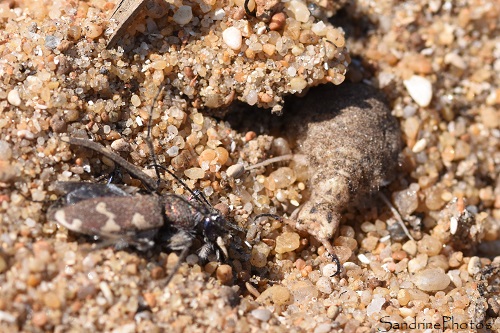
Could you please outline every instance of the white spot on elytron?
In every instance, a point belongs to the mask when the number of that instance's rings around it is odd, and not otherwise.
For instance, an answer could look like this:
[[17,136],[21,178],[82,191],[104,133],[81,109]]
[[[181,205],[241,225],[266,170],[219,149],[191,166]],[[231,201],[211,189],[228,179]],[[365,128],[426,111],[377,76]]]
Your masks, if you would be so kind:
[[84,230],[82,230],[82,221],[79,219],[73,219],[71,223],[67,222],[65,214],[64,209],[59,209],[61,210],[57,210],[54,216],[57,222],[66,227],[67,229],[78,232],[84,232]]
[[104,232],[116,232],[121,230],[121,228],[115,221],[116,215],[106,209],[106,203],[102,202],[99,202],[96,206],[96,211],[99,213],[104,215],[108,217],[108,219],[102,228],[103,233]]
[[227,259],[228,256],[228,252],[224,242],[222,238],[219,235],[216,240],[217,245],[218,245],[224,254]]
[[136,226],[139,230],[145,229],[143,228],[147,226],[147,223],[143,215],[135,212],[132,218],[132,225]]

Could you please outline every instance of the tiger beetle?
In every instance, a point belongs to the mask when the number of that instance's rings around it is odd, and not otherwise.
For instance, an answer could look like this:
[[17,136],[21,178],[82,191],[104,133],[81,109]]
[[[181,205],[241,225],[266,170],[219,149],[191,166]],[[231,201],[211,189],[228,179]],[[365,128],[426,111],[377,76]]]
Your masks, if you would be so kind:
[[169,170],[160,166],[154,166],[167,172],[180,182],[191,195],[193,199],[189,199],[173,194],[158,194],[159,183],[141,170],[118,155],[97,143],[86,139],[64,137],[60,139],[71,144],[88,148],[97,152],[110,159],[131,175],[139,179],[150,193],[143,195],[132,195],[116,185],[80,182],[59,182],[55,184],[56,192],[65,193],[48,211],[48,218],[76,233],[87,235],[104,240],[104,244],[113,244],[118,248],[130,246],[140,251],[147,251],[157,245],[165,246],[171,251],[180,251],[178,262],[166,279],[166,285],[170,282],[173,276],[185,259],[195,239],[199,236],[203,239],[203,244],[197,253],[202,261],[207,261],[210,255],[214,253],[219,263],[228,260],[227,245],[234,233],[244,231],[240,227],[231,223],[215,208],[211,205],[201,192],[191,190],[174,174]]
[[[180,251],[178,262],[166,279],[165,285],[169,283],[176,272],[187,256],[194,242],[199,236],[204,241],[197,253],[202,261],[207,261],[210,255],[214,254],[220,263],[228,259],[228,245],[234,233],[244,231],[240,227],[229,222],[220,211],[213,207],[202,193],[191,189],[170,170],[156,163],[151,137],[152,117],[149,116],[147,143],[151,152],[157,179],[151,177],[134,165],[102,145],[87,139],[67,137],[62,137],[61,140],[70,144],[90,149],[108,158],[141,182],[148,193],[132,195],[120,187],[110,183],[106,184],[82,182],[59,182],[55,184],[55,191],[62,195],[48,210],[48,220],[54,221],[74,232],[103,240],[105,245],[112,244],[119,248],[130,246],[140,251],[146,251],[158,245],[164,246],[173,251]],[[167,172],[188,191],[192,198],[186,198],[172,194],[160,194],[160,170]],[[154,102],[162,92],[161,88],[151,104],[150,113],[153,109]]]

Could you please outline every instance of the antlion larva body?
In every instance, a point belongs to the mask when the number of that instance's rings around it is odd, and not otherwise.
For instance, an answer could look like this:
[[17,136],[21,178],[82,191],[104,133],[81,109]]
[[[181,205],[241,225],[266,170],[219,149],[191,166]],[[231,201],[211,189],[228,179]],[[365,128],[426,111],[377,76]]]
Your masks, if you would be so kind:
[[294,99],[291,105],[291,117],[287,122],[287,131],[296,137],[297,147],[296,153],[305,155],[309,169],[309,186],[311,193],[309,198],[300,208],[295,217],[296,228],[305,230],[322,242],[329,252],[333,252],[330,240],[338,229],[342,213],[349,205],[354,204],[361,198],[375,191],[393,179],[401,147],[401,137],[399,124],[374,88],[361,84],[344,84],[338,87],[327,85],[311,90],[304,98]]

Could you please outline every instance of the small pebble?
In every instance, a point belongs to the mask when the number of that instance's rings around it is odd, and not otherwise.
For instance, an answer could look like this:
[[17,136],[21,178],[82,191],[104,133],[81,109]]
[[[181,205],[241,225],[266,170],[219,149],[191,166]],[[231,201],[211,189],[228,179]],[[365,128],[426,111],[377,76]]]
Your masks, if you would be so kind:
[[358,260],[359,259],[361,263],[366,264],[370,264],[371,261],[370,260],[365,254],[359,254],[358,256]]
[[402,260],[407,257],[407,253],[405,251],[401,250],[393,252],[392,257],[393,259],[398,261]]
[[7,183],[9,183],[13,181],[16,177],[17,172],[15,171],[17,170],[16,166],[9,162],[0,159],[0,182]]
[[414,273],[419,271],[426,267],[427,266],[428,256],[425,254],[418,254],[416,258],[412,259],[408,262],[408,270],[410,273]]
[[165,272],[163,268],[159,266],[156,266],[152,268],[150,272],[151,276],[154,280],[157,280],[162,278],[165,276]]
[[305,3],[297,0],[292,0],[287,7],[293,14],[296,20],[303,23],[307,22],[310,16],[310,12]]
[[379,241],[379,238],[371,235],[361,240],[361,247],[366,250],[369,251],[373,251],[376,247]]
[[405,289],[400,289],[397,295],[397,298],[400,304],[400,305],[405,306],[411,301],[411,296],[409,292]]
[[192,20],[193,16],[192,10],[191,6],[180,6],[173,16],[173,20],[178,24],[181,25],[185,25],[189,23]]
[[307,81],[300,77],[295,77],[291,79],[290,80],[290,88],[295,91],[299,92],[306,88],[307,86]]
[[9,143],[8,142],[4,140],[0,140],[0,160],[2,160],[7,161],[11,159],[12,155],[12,150]]
[[460,251],[456,251],[458,252],[455,252],[450,256],[449,261],[448,263],[450,267],[454,268],[458,267],[462,264],[463,260],[463,253]]
[[413,75],[411,78],[403,81],[405,87],[412,98],[419,106],[423,107],[427,107],[430,103],[433,95],[432,86],[431,82],[426,78],[421,76]]
[[48,292],[43,296],[43,300],[46,306],[52,309],[59,309],[61,306],[61,302],[58,296],[55,292]]
[[339,315],[340,309],[338,306],[332,305],[334,306],[330,306],[327,311],[327,317],[331,319],[334,319]]
[[130,145],[127,141],[122,138],[115,140],[111,143],[111,148],[116,151],[120,151],[124,152],[126,151],[130,151]]
[[460,277],[460,270],[449,270],[447,274],[450,278],[451,282],[458,288],[461,288],[463,284],[463,283]]
[[498,108],[496,109],[488,107],[485,107],[480,109],[480,114],[482,122],[486,128],[494,129],[500,127],[500,112]]
[[84,28],[85,36],[89,38],[94,39],[98,38],[103,32],[103,28],[101,25],[93,23],[89,23],[85,25],[84,24]]
[[423,138],[416,142],[412,148],[412,152],[417,153],[423,152],[427,145],[427,140],[424,138]]
[[141,103],[140,97],[135,94],[133,94],[131,98],[131,102],[133,106],[138,107],[142,104]]
[[416,273],[412,280],[419,289],[421,290],[430,292],[443,290],[447,288],[451,281],[448,275],[444,273],[443,269],[435,268],[427,269],[420,272]]
[[276,245],[275,249],[276,253],[283,254],[281,253],[291,252],[297,249],[300,245],[300,237],[297,233],[293,232],[284,232],[276,238]]
[[212,274],[215,272],[218,267],[218,263],[216,262],[208,262],[204,267],[205,272],[206,272],[211,275]]
[[55,49],[60,44],[61,40],[61,39],[55,36],[49,35],[45,37],[45,46],[49,49]]
[[194,167],[196,168],[191,168],[184,171],[185,176],[189,178],[194,180],[204,178],[205,174],[205,172],[202,168],[198,168]]
[[421,240],[417,242],[418,250],[419,253],[427,254],[429,257],[434,256],[439,254],[443,247],[443,244],[437,239],[433,237],[428,235],[424,235],[424,236]]
[[291,296],[290,292],[285,286],[275,285],[263,291],[259,297],[255,300],[261,304],[266,304],[284,305],[289,303]]
[[316,286],[320,292],[321,292],[328,295],[332,293],[333,289],[332,290],[332,285],[329,277],[322,276],[324,277],[320,277],[316,283]]
[[375,313],[379,313],[382,309],[382,308],[386,301],[385,298],[378,296],[380,295],[375,295],[370,304],[367,306],[366,311],[367,316],[370,316],[374,314]]
[[148,305],[149,307],[153,308],[156,306],[157,300],[156,302],[156,297],[154,293],[153,293],[148,292],[143,294],[144,299]]
[[32,314],[32,321],[34,325],[38,327],[42,327],[47,324],[48,320],[46,313],[42,311],[38,312],[36,312]]
[[272,16],[271,21],[269,24],[269,28],[271,31],[275,31],[280,30],[285,26],[286,19],[286,15],[282,12],[278,12]]
[[332,324],[328,323],[321,323],[315,328],[313,333],[327,333],[332,332]]
[[417,208],[419,203],[417,194],[420,188],[418,184],[412,183],[407,189],[400,191],[394,192],[392,196],[394,204],[400,214],[404,217],[411,215]]
[[62,133],[66,131],[67,127],[67,125],[63,118],[59,113],[55,113],[51,118],[49,124],[53,131],[57,133]]
[[337,273],[337,269],[338,269],[336,264],[330,263],[332,264],[327,264],[323,267],[322,272],[323,276],[326,277],[332,277]]
[[242,43],[242,36],[241,32],[238,28],[234,27],[229,27],[222,32],[223,40],[227,45],[227,46],[236,51],[241,49]]
[[244,174],[245,168],[242,164],[238,163],[237,164],[231,165],[231,166],[227,168],[226,173],[229,177],[234,178],[238,178],[242,176]]
[[251,315],[257,319],[261,321],[266,322],[270,319],[271,315],[271,312],[267,309],[256,309],[251,311]]
[[354,238],[350,237],[340,236],[334,240],[334,245],[343,246],[345,246],[351,249],[352,250],[356,250],[357,248],[357,242]]
[[13,90],[10,90],[7,96],[7,99],[10,104],[14,106],[20,106],[21,104],[21,99],[19,93],[20,92],[16,89],[11,89]]
[[317,288],[313,285],[311,281],[307,280],[301,280],[303,281],[298,281],[291,285],[290,288],[291,294],[293,295],[295,303],[301,303],[309,301],[315,299],[319,296],[319,292]]
[[219,281],[223,284],[225,285],[230,284],[233,279],[233,274],[232,267],[229,265],[225,264],[219,266],[216,271],[216,276]]
[[186,261],[187,264],[192,266],[193,265],[197,264],[199,262],[199,258],[198,255],[194,254],[191,254],[187,256],[185,261]]
[[410,240],[403,244],[402,249],[410,255],[412,256],[416,255],[417,251],[417,242],[413,240]]
[[267,262],[267,258],[271,250],[271,247],[270,247],[266,244],[262,242],[259,243],[253,246],[251,254],[251,258],[250,261],[252,265],[258,268],[260,268],[266,266]]
[[472,276],[475,276],[481,269],[481,261],[479,257],[475,256],[474,256],[470,258],[467,268],[468,273]]

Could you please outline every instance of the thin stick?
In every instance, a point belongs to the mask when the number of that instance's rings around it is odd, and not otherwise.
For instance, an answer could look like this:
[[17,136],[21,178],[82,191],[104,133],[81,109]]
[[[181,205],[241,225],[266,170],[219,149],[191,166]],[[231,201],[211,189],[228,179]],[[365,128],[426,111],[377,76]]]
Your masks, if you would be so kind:
[[131,22],[134,18],[144,6],[148,2],[145,0],[121,0],[120,2],[111,16],[109,21],[114,20],[118,23],[116,29],[111,36],[107,44],[106,48],[108,49],[113,48],[119,39],[121,39],[125,31],[129,26]]
[[284,161],[292,159],[294,155],[292,154],[287,154],[289,155],[284,155],[268,159],[256,164],[246,167],[245,166],[245,170],[250,170],[261,167],[266,166],[273,163]]
[[133,176],[138,179],[151,191],[157,191],[158,185],[156,181],[145,173],[140,169],[117,154],[97,143],[87,139],[67,137],[61,137],[61,140],[70,144],[84,147],[95,151],[110,159],[119,165]]
[[413,241],[414,241],[413,237],[412,237],[403,221],[401,216],[397,210],[388,199],[382,192],[379,192],[379,194],[382,199],[389,208],[396,219],[409,239]]

